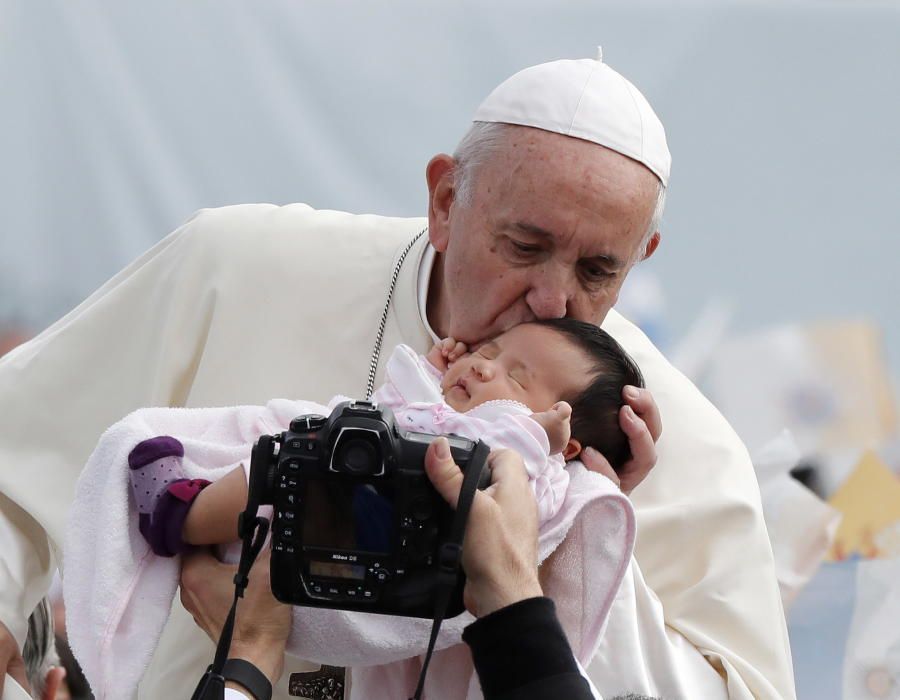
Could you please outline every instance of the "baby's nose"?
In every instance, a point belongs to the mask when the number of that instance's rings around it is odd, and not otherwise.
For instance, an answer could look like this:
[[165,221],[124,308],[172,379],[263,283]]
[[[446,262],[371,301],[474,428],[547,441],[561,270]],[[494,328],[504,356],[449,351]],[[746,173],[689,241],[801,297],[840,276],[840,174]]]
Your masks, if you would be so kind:
[[483,381],[488,381],[492,379],[494,375],[494,370],[491,363],[486,361],[482,361],[474,365],[474,370],[477,376]]

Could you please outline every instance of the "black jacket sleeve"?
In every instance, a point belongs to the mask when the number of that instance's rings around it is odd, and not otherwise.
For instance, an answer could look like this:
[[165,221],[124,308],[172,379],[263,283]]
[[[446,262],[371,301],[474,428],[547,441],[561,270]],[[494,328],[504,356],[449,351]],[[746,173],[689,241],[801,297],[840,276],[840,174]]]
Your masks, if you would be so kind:
[[463,639],[470,646],[476,671],[486,700],[592,700],[594,696],[587,681],[579,672],[572,651],[556,616],[554,603],[549,599],[540,597],[525,600],[501,609],[474,622],[463,631]]

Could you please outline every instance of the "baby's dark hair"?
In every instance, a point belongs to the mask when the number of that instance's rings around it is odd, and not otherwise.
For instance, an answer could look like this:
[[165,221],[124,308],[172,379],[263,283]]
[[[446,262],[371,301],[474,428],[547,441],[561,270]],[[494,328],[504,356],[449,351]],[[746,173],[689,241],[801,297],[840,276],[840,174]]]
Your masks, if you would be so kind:
[[611,336],[596,325],[568,318],[536,320],[532,323],[557,331],[569,339],[593,361],[592,371],[593,375],[588,386],[576,395],[562,398],[572,406],[572,437],[580,442],[582,447],[591,446],[600,451],[615,470],[619,470],[632,456],[627,437],[619,426],[619,411],[623,404],[622,391],[626,385],[644,387],[643,375],[635,362]]

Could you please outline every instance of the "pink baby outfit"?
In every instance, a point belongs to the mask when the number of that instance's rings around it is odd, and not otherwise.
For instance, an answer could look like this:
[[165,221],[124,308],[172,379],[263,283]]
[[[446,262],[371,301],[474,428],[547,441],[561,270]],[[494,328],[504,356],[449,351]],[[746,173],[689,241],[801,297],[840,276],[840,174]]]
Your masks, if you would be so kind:
[[[135,697],[138,682],[150,662],[177,591],[181,559],[155,556],[139,529],[139,515],[129,480],[129,456],[138,445],[166,434],[183,445],[180,469],[185,478],[215,481],[239,466],[248,468],[251,448],[259,435],[285,431],[294,416],[310,413],[326,414],[344,397],[336,397],[328,407],[308,401],[272,400],[267,405],[204,409],[150,408],[134,412],[105,431],[82,472],[70,516],[63,563],[67,627],[73,649],[98,700],[121,700]],[[539,548],[544,592],[556,602],[558,614],[577,659],[586,666],[597,649],[610,608],[628,567],[636,534],[631,503],[607,478],[587,471],[580,463],[570,462],[560,474],[546,457],[547,439],[526,408],[513,402],[492,402],[461,415],[434,396],[437,372],[402,345],[389,359],[387,381],[374,397],[393,409],[402,426],[417,430],[431,422],[436,430],[482,439],[521,450],[542,502]],[[350,668],[350,700],[395,700],[409,696],[415,684],[429,636],[431,621],[333,610],[296,607],[287,653],[314,662]],[[443,623],[425,688],[426,699],[478,700],[481,695],[468,650],[461,640],[462,629],[474,619],[466,612]],[[235,562],[241,546],[234,544],[225,549],[224,558]]]
[[484,440],[492,449],[509,448],[517,451],[523,458],[538,504],[540,522],[544,523],[557,513],[563,502],[569,481],[563,457],[559,454],[548,456],[550,448],[546,432],[531,416],[532,411],[522,403],[512,400],[492,400],[461,414],[444,402],[440,384],[442,374],[428,361],[406,345],[398,345],[386,365],[385,383],[375,392],[373,399],[380,405],[391,408],[399,424],[407,430],[436,434],[453,433],[474,440]]

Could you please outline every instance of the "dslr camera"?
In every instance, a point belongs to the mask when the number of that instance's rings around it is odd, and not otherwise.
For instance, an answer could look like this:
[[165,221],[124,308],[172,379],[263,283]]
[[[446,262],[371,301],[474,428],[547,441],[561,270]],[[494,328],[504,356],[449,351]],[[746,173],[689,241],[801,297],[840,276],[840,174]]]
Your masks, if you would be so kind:
[[[427,618],[433,618],[442,573],[455,569],[446,560],[453,549],[444,546],[453,539],[454,513],[433,487],[423,469],[426,447],[439,436],[400,429],[390,410],[365,401],[347,401],[337,405],[330,416],[304,415],[295,418],[286,432],[259,438],[252,452],[249,496],[260,504],[273,504],[271,573],[273,595],[283,603]],[[448,434],[452,457],[465,473],[474,468],[479,476],[477,488],[486,488],[490,476],[484,466],[490,449],[483,443]],[[456,580],[446,612],[447,617],[462,613],[463,575],[454,573]]]

